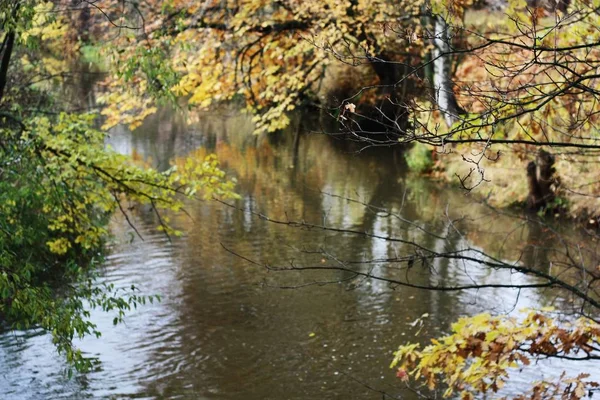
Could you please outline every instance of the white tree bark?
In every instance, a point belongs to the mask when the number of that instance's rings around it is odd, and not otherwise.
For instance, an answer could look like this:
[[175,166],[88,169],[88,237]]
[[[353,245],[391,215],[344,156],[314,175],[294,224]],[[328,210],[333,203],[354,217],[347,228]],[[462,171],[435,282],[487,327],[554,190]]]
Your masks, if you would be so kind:
[[446,122],[451,127],[458,119],[458,105],[453,90],[453,84],[451,78],[451,57],[447,54],[451,51],[449,27],[444,18],[440,16],[436,16],[434,26],[433,73],[436,102],[439,109],[443,114]]

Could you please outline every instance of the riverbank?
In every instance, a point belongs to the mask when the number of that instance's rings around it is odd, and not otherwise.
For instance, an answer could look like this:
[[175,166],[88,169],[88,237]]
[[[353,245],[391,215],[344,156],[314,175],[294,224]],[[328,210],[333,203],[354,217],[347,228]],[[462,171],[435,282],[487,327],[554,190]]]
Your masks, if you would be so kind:
[[[528,191],[527,170],[528,163],[535,160],[537,149],[528,149],[517,152],[505,146],[495,147],[483,154],[483,146],[453,147],[435,148],[432,153],[433,164],[427,175],[436,180],[440,180],[461,187],[494,207],[504,208],[511,207],[527,208]],[[597,179],[597,170],[587,164],[580,164],[582,156],[563,152],[550,153],[555,157],[555,177],[558,183],[555,193],[555,198],[551,204],[540,212],[550,211],[556,217],[565,217],[594,229],[598,226],[600,205],[600,183]],[[549,152],[554,151],[550,147]]]

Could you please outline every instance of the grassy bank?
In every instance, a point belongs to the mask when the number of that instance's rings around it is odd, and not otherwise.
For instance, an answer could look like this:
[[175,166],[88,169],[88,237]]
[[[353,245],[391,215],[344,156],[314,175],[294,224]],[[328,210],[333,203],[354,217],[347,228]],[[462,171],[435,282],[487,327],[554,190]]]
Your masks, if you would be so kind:
[[[527,179],[527,164],[535,159],[537,149],[516,152],[511,148],[503,146],[494,147],[482,154],[483,146],[461,146],[429,149],[428,153],[423,152],[423,145],[417,145],[418,151],[410,150],[406,156],[409,167],[416,165],[415,172],[424,172],[435,179],[442,180],[469,190],[474,195],[494,206],[502,208],[515,206],[525,208],[529,191]],[[596,156],[585,156],[549,148],[546,150],[555,156],[556,177],[559,183],[555,192],[556,198],[553,203],[554,215],[560,209],[568,218],[595,225],[599,216],[600,204],[600,184],[596,162],[600,162]],[[422,166],[429,165],[427,170]]]

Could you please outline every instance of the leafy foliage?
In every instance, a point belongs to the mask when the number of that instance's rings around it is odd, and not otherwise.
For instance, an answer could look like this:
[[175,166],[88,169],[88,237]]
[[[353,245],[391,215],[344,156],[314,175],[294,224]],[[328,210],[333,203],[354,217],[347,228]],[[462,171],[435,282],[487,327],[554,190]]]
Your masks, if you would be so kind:
[[[143,118],[155,111],[153,98],[165,100],[180,96],[188,97],[190,106],[205,109],[220,102],[239,100],[254,117],[256,132],[271,132],[285,128],[290,122],[288,114],[307,98],[314,100],[327,66],[335,59],[352,64],[363,63],[391,48],[401,52],[414,51],[421,44],[418,20],[422,2],[391,2],[384,0],[361,0],[345,2],[311,0],[278,2],[263,0],[193,2],[180,0],[169,2],[169,7],[159,7],[151,2],[141,10],[149,24],[144,24],[133,11],[127,23],[139,27],[139,35],[124,35],[114,47],[106,49],[106,56],[113,60],[110,78],[106,81],[108,92],[101,99],[106,105],[107,127],[122,121],[136,127]],[[385,30],[403,33],[382,34]]]
[[147,204],[157,215],[161,229],[167,234],[180,234],[169,223],[163,211],[180,211],[186,198],[198,196],[232,198],[235,182],[227,179],[214,155],[187,159],[165,171],[137,165],[128,157],[105,148],[106,133],[95,128],[95,115],[86,113],[62,112],[51,85],[39,84],[57,75],[61,76],[66,64],[52,61],[51,55],[66,32],[51,3],[23,2],[8,2],[0,7],[0,15],[4,17],[5,39],[1,55],[2,90],[0,94],[0,240],[0,320],[9,328],[24,329],[37,327],[51,332],[54,343],[76,370],[86,371],[93,363],[72,345],[73,338],[101,334],[89,319],[92,307],[115,312],[115,324],[121,322],[126,311],[140,303],[157,299],[155,295],[140,295],[136,286],[126,289],[97,284],[98,267],[101,262],[105,243],[109,235],[106,225],[113,211],[121,211],[129,221],[128,204]]
[[405,157],[407,164],[410,170],[415,172],[422,173],[428,171],[433,165],[432,154],[431,150],[428,146],[418,142],[413,145],[413,147],[406,153]]
[[598,162],[597,149],[600,138],[597,128],[599,114],[597,63],[599,55],[597,26],[600,21],[594,3],[573,0],[566,13],[556,10],[553,14],[542,8],[527,7],[531,2],[509,0],[507,9],[492,22],[480,23],[481,14],[462,20],[454,18],[452,28],[454,35],[452,51],[462,54],[454,78],[454,92],[463,112],[452,126],[446,125],[434,101],[421,98],[411,110],[415,120],[415,139],[432,144],[451,146],[456,154],[444,158],[445,177],[449,179],[467,178],[466,187],[474,187],[494,205],[505,206],[517,200],[523,202],[527,193],[523,169],[514,169],[514,165],[526,165],[541,145],[547,145],[548,151],[560,153],[555,166],[561,178],[562,195],[569,201],[571,215],[594,214],[600,205],[597,181],[594,170],[590,165]]
[[[3,140],[0,149],[0,213],[4,216],[0,221],[0,314],[17,329],[39,326],[51,331],[55,341],[77,368],[85,369],[90,365],[70,344],[73,337],[91,333],[99,335],[92,323],[86,319],[89,307],[99,306],[106,310],[116,309],[119,313],[118,320],[122,320],[123,312],[133,304],[153,298],[127,293],[127,300],[113,292],[114,288],[97,286],[93,282],[95,267],[102,260],[98,255],[107,237],[106,221],[116,209],[128,213],[121,204],[125,201],[151,205],[159,217],[161,227],[167,234],[178,234],[160,214],[161,210],[181,210],[184,197],[193,197],[198,191],[204,196],[233,197],[233,182],[226,180],[213,155],[198,161],[189,158],[183,165],[162,172],[134,165],[127,157],[104,149],[104,133],[91,127],[93,115],[62,114],[55,121],[45,117],[31,118],[26,129],[22,134],[2,129]],[[64,282],[71,282],[74,286],[64,287]]]
[[[554,357],[564,359],[600,359],[600,325],[587,318],[581,318],[571,323],[561,324],[546,312],[530,311],[522,320],[504,317],[495,317],[485,314],[462,318],[452,325],[452,334],[437,340],[432,338],[432,343],[421,350],[419,344],[409,344],[399,347],[391,366],[398,368],[398,376],[407,382],[411,377],[417,380],[423,380],[431,390],[443,384],[447,387],[443,397],[450,397],[458,393],[463,399],[472,399],[479,395],[498,392],[505,385],[510,370],[520,368],[541,357]],[[567,379],[564,374],[558,382],[537,382],[531,389],[531,395],[516,396],[516,398],[548,399],[552,398],[579,399],[587,395],[588,389],[600,387],[600,383],[587,380],[589,375],[581,374],[576,377]]]

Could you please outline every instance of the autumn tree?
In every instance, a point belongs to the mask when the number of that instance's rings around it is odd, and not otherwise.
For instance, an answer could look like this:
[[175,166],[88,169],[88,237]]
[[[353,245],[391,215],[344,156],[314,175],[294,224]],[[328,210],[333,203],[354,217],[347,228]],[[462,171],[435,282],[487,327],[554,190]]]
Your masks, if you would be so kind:
[[[107,93],[101,100],[107,105],[103,112],[108,117],[106,126],[124,122],[135,128],[145,116],[155,111],[155,99],[187,98],[189,107],[205,109],[223,102],[237,101],[253,115],[257,133],[280,130],[289,124],[289,113],[300,105],[315,101],[328,67],[335,59],[352,66],[357,64],[357,54],[370,66],[375,77],[371,83],[382,87],[382,93],[370,103],[385,112],[384,118],[406,122],[407,112],[392,103],[400,98],[393,87],[410,68],[408,63],[419,59],[422,33],[419,22],[423,6],[422,2],[366,1],[275,1],[253,0],[245,1],[170,2],[168,7],[160,7],[159,3],[148,2],[127,13],[128,17],[109,23],[136,27],[123,33],[104,54],[112,60],[111,76],[107,81]],[[391,29],[404,31],[404,35],[384,34]],[[375,112],[370,118],[381,119]]]
[[68,102],[58,96],[53,87],[67,76],[73,75],[68,64],[59,55],[67,33],[65,15],[56,11],[52,3],[29,1],[7,1],[0,4],[1,35],[0,62],[0,321],[9,328],[23,329],[37,327],[49,331],[58,349],[77,370],[87,370],[93,362],[72,345],[73,338],[101,334],[90,320],[89,310],[96,307],[115,313],[115,324],[121,322],[126,311],[140,303],[155,299],[154,294],[141,294],[137,288],[117,288],[109,284],[99,285],[96,281],[105,243],[108,238],[107,222],[114,211],[121,211],[129,222],[132,216],[129,205],[146,204],[156,213],[162,230],[169,235],[177,234],[162,211],[181,209],[184,198],[196,195],[232,197],[233,183],[225,178],[213,155],[201,160],[187,160],[164,172],[137,165],[127,157],[104,147],[106,131],[97,129],[96,116],[86,110],[67,109]]
[[[352,90],[324,111],[336,119],[344,132],[368,146],[418,142],[435,147],[437,153],[454,153],[442,159],[436,174],[457,180],[446,164],[457,164],[459,180],[465,188],[492,192],[491,200],[497,205],[506,205],[515,198],[525,204],[528,191],[525,170],[507,173],[503,165],[513,165],[533,156],[542,145],[571,149],[571,154],[556,159],[555,168],[560,171],[561,194],[543,197],[564,199],[575,213],[592,213],[597,204],[587,196],[579,196],[576,187],[593,178],[585,168],[586,157],[599,149],[594,137],[571,132],[582,127],[588,132],[596,114],[593,63],[595,17],[592,5],[573,3],[570,15],[557,10],[553,17],[542,15],[551,11],[526,8],[526,3],[510,2],[498,24],[480,23],[467,17],[471,2],[433,2],[423,3],[351,1],[347,3],[246,1],[229,3],[214,1],[200,5],[174,1],[164,8],[150,3],[125,10],[109,3],[97,17],[113,16],[100,40],[112,40],[104,56],[112,61],[111,76],[105,81],[106,93],[99,100],[105,104],[106,128],[121,122],[136,127],[162,103],[185,97],[188,107],[204,110],[233,101],[255,116],[256,133],[276,131],[290,124],[288,114],[303,104],[319,102],[318,90],[329,72],[340,65],[362,67],[351,74],[365,74],[364,66],[370,68],[374,77],[370,85]],[[541,206],[555,206],[548,201],[531,201]],[[576,41],[589,30],[585,44]],[[116,39],[110,36],[114,28],[121,31]],[[493,154],[503,154],[499,161]],[[468,156],[474,150],[479,156]]]

